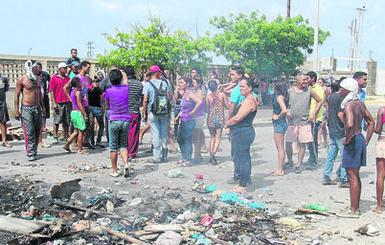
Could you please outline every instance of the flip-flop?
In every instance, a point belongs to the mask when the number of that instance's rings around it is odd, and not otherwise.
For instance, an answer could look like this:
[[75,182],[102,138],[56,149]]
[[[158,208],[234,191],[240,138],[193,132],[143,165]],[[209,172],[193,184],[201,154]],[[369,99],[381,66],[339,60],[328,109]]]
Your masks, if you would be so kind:
[[379,214],[382,214],[383,213],[382,209],[381,211],[377,210],[377,208],[375,207],[371,207],[371,209],[374,213],[375,212]]
[[87,151],[78,151],[77,154],[89,155],[88,154],[90,153]]
[[68,148],[64,146],[63,145],[63,149],[67,151],[67,152],[71,152],[70,148],[68,146]]
[[283,173],[279,173],[276,171],[273,172],[272,173],[271,171],[270,176],[282,176],[285,174]]

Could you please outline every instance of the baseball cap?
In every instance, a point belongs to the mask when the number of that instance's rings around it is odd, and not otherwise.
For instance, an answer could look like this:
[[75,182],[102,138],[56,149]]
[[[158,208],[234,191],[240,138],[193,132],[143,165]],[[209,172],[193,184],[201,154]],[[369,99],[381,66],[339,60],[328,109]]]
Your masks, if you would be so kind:
[[65,62],[62,62],[58,64],[58,69],[65,68],[67,68],[68,67]]
[[154,65],[150,67],[149,72],[161,72],[162,74],[162,72],[159,67],[160,66]]
[[76,67],[76,65],[77,67],[80,63],[76,61],[74,61],[71,63],[71,67],[72,65]]

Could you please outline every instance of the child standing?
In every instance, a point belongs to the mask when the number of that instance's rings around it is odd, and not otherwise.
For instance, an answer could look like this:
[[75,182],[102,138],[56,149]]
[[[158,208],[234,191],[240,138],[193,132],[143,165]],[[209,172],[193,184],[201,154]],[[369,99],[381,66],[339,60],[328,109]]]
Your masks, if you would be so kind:
[[86,121],[89,121],[85,111],[83,104],[85,100],[81,93],[82,85],[81,81],[78,77],[74,77],[71,81],[71,87],[72,91],[70,96],[73,107],[71,114],[71,119],[75,128],[74,131],[69,138],[67,142],[63,147],[66,151],[71,152],[69,146],[73,140],[77,137],[78,141],[78,154],[89,154],[89,152],[83,150],[82,143],[84,131],[86,128]]

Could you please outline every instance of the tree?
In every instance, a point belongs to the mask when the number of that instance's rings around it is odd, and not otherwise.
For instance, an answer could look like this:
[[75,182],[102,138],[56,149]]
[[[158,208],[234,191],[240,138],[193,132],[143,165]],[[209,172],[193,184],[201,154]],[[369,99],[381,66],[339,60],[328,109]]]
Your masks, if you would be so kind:
[[149,18],[150,25],[146,27],[139,24],[133,25],[130,33],[122,32],[116,29],[116,35],[108,37],[109,42],[117,48],[111,51],[107,56],[99,55],[99,64],[109,66],[113,64],[118,65],[133,65],[135,68],[140,69],[156,64],[161,64],[173,73],[185,74],[191,67],[198,66],[204,69],[212,59],[206,55],[206,51],[213,51],[214,47],[208,36],[201,37],[194,40],[188,32],[181,30],[171,32],[166,23],[156,18]]
[[[303,52],[310,54],[312,53],[314,30],[304,18],[300,15],[290,19],[284,19],[280,16],[270,22],[267,21],[265,14],[258,18],[258,11],[254,11],[248,16],[242,13],[234,17],[231,13],[228,20],[224,16],[211,18],[210,23],[223,32],[215,34],[212,40],[216,48],[217,55],[224,55],[227,60],[234,64],[238,64],[244,66],[247,72],[255,76],[264,77],[275,77],[292,74],[296,74],[296,68],[304,63],[304,56]],[[330,33],[319,30],[319,44],[323,43]]]

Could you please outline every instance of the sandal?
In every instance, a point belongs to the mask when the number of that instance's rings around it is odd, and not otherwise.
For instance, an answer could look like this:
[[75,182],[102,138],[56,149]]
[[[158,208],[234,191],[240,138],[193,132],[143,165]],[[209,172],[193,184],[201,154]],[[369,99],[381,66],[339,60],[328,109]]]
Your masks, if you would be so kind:
[[67,152],[71,152],[70,148],[68,147],[63,146],[63,149],[67,151]]
[[118,177],[119,177],[119,173],[115,172],[113,172],[109,174],[110,176],[115,178]]
[[189,161],[185,160],[180,160],[177,162],[177,166],[182,167],[187,167],[191,166],[191,163]]
[[270,175],[271,176],[283,176],[284,174],[285,173],[280,173],[275,170],[271,172]]
[[77,154],[81,154],[88,155],[89,153],[90,152],[86,151],[82,150],[84,151],[78,151]]
[[3,141],[2,146],[8,148],[12,148],[12,147],[8,142],[4,142]]

